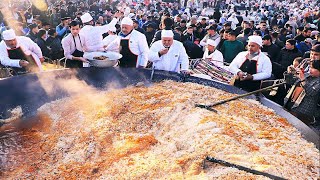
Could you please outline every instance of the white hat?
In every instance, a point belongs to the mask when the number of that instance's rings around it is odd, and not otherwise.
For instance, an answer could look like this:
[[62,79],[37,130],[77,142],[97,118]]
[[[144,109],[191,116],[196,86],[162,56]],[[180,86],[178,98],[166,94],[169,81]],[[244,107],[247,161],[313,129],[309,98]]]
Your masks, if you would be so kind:
[[172,30],[163,30],[162,29],[161,34],[162,39],[164,37],[168,37],[173,38],[174,34]]
[[12,40],[16,38],[16,35],[13,29],[9,29],[11,30],[6,30],[2,32],[3,41],[4,40]]
[[207,44],[212,46],[216,47],[217,45],[216,41],[212,40],[213,39],[208,39],[207,42]]
[[261,36],[255,35],[251,35],[253,36],[249,36],[248,44],[252,42],[258,44],[261,48],[263,45]]
[[131,13],[127,16],[130,18],[134,18],[135,14],[133,13]]
[[117,27],[113,26],[111,27],[110,27],[109,31],[114,32],[116,32],[116,28]]
[[121,25],[125,25],[123,24],[133,26],[133,22],[131,18],[127,17],[124,17],[121,22]]
[[92,16],[88,13],[83,14],[81,17],[80,16],[82,23],[86,23],[92,21],[93,20]]

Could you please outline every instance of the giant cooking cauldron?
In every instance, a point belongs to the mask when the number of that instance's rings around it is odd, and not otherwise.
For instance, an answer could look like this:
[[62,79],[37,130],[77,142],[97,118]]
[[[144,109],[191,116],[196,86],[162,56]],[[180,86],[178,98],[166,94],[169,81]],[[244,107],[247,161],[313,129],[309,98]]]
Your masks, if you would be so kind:
[[[35,74],[22,75],[0,80],[0,119],[5,119],[11,117],[10,110],[19,106],[22,108],[24,117],[26,117],[34,115],[39,107],[48,102],[69,96],[71,95],[60,86],[54,84],[63,82],[65,80],[74,78],[83,81],[94,88],[104,90],[110,83],[116,88],[123,88],[127,86],[136,84],[140,82],[145,82],[149,84],[152,71],[148,69],[124,68],[126,69],[116,68],[107,68],[103,69],[95,68],[85,68],[81,69],[73,69],[57,70]],[[193,77],[183,77],[176,73],[160,71],[155,71],[153,75],[152,82],[158,82],[167,79],[182,82],[191,82],[213,87],[235,94],[241,94],[246,92],[232,86],[209,80]],[[315,144],[319,150],[320,145],[319,140],[319,136],[305,124],[287,112],[280,106],[263,97],[259,101],[264,105],[273,109],[276,113],[285,118],[287,118],[290,123],[300,131],[305,139]],[[52,88],[49,94],[43,87],[43,84],[40,82],[46,80],[51,86]],[[247,98],[255,98],[251,96]],[[208,102],[209,105],[212,102]]]

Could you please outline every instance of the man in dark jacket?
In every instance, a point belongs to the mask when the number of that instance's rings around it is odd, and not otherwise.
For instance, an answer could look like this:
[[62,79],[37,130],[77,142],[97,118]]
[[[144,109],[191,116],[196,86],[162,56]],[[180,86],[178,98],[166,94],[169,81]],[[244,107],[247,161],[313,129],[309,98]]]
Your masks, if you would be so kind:
[[156,24],[153,20],[153,16],[147,16],[147,20],[142,26],[143,29],[146,30],[146,26],[147,28],[148,24],[152,24],[154,27],[154,29],[157,29],[158,28]]
[[148,46],[150,47],[152,41],[154,37],[155,33],[154,27],[153,27],[150,23],[147,27],[145,34],[145,35],[147,39]]
[[269,34],[269,30],[268,30],[266,21],[261,21],[259,25],[259,30],[261,31],[262,37],[265,35]]
[[138,20],[133,19],[133,25],[134,29],[142,33],[143,34],[145,34],[145,30],[139,27],[139,23]]
[[266,35],[262,38],[263,40],[263,46],[261,50],[262,52],[266,52],[271,61],[272,62],[276,61],[280,51],[279,52],[279,47],[276,45],[272,43],[272,39],[270,35]]
[[45,40],[46,36],[46,31],[43,29],[39,30],[39,31],[37,35],[38,36],[35,40],[35,41],[40,48],[42,52],[43,56],[48,57],[50,56],[50,50],[47,48]]
[[297,57],[302,57],[302,53],[295,47],[296,41],[293,39],[289,39],[288,41],[287,39],[285,46],[280,52],[276,62],[273,63],[273,74],[274,74],[276,78],[283,78],[283,74],[287,69],[288,66],[292,64],[294,59]]
[[[162,23],[162,28],[165,30],[174,30],[172,28],[174,22],[171,18],[167,17],[169,18],[165,18]],[[155,33],[154,38],[152,42],[153,43],[159,40],[161,40],[161,34],[162,30],[159,30]],[[175,40],[179,41],[181,38],[180,34],[179,34],[174,31],[173,31],[174,35],[174,40]]]
[[278,46],[278,47],[282,49],[284,46],[284,42],[279,39],[279,33],[277,32],[273,32],[270,34],[272,39],[272,43],[273,43]]
[[306,28],[306,30],[305,28],[301,34],[296,36],[296,37],[293,39],[297,41],[297,43],[299,43],[303,41],[307,38],[311,36],[311,32],[312,30],[308,28]]
[[179,27],[180,27],[182,32],[184,32],[187,28],[187,24],[186,20],[181,20],[180,24],[179,22]]
[[60,59],[60,58],[64,57],[63,50],[61,43],[60,37],[59,39],[57,36],[57,34],[55,29],[50,29],[48,32],[48,36],[49,36],[46,41],[46,44],[47,46],[50,50],[50,55],[49,57],[54,60],[56,59]]
[[34,41],[38,38],[37,34],[39,31],[38,25],[36,24],[32,24],[28,26],[29,28],[29,33],[25,36],[29,37],[32,41]]

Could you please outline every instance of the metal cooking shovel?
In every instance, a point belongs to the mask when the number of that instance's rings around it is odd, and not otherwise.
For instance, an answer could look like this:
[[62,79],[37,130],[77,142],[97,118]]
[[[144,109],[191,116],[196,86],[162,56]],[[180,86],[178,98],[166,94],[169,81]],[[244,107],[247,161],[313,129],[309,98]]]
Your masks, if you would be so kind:
[[227,99],[221,101],[208,105],[197,104],[194,106],[198,107],[208,109],[206,110],[217,112],[216,110],[212,109],[212,107],[226,103],[234,100],[248,96],[254,94],[262,92],[273,88],[276,87],[286,84],[286,82],[282,82],[271,86],[254,91],[247,93],[243,94]]
[[277,176],[267,173],[259,171],[242,166],[230,163],[223,160],[221,160],[211,157],[207,156],[203,163],[205,169],[205,162],[206,160],[211,162],[216,163],[229,167],[236,168],[240,170],[248,172],[253,174],[260,175],[267,177],[271,179],[278,180],[285,180],[287,179]]
[[155,68],[153,65],[152,69],[149,81],[147,80],[143,82],[139,82],[134,86],[139,87],[143,86],[148,87],[152,86],[152,82],[155,70]]

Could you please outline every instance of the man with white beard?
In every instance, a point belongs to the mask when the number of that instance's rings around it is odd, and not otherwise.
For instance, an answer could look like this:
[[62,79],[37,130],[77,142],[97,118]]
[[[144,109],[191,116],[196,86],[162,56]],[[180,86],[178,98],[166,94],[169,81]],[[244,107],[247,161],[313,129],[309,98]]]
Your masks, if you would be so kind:
[[119,66],[122,67],[128,68],[129,67],[138,67],[136,68],[146,67],[148,62],[148,57],[149,49],[147,41],[146,36],[133,28],[133,21],[128,17],[124,17],[121,22],[121,31],[118,36],[117,39],[110,43],[105,49],[105,50],[110,51],[115,51],[119,52],[122,56],[122,57],[119,61]]
[[173,39],[174,34],[173,34],[172,30],[162,30],[161,35],[161,40],[157,41],[153,43],[150,49],[149,57],[149,61],[153,62],[153,66],[155,69],[175,72],[188,73],[189,63],[189,61],[188,56],[184,47],[182,43]]

